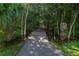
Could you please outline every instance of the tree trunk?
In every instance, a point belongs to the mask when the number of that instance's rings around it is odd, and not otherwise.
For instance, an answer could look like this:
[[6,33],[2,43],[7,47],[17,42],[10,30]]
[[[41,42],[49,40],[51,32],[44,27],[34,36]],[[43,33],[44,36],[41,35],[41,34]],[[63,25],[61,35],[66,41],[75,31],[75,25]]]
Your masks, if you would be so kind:
[[74,34],[75,36],[75,24],[73,27],[73,41],[75,39]]
[[24,21],[25,22],[24,25],[24,40],[26,40],[26,24],[28,13],[28,6],[27,4],[27,9]]
[[57,20],[57,32],[58,36],[57,39],[60,39],[60,35],[59,28],[60,30],[59,25],[59,20]]
[[78,13],[79,12],[75,13],[73,17],[74,17],[72,24],[71,23],[68,35],[68,41],[70,38],[72,29],[74,24],[75,24]]
[[24,20],[23,16],[24,18],[24,10],[23,10],[21,22],[21,38],[23,39],[24,34],[23,36],[24,30],[24,23],[23,18]]
[[22,14],[21,25],[21,36],[23,37],[20,37],[24,40],[26,40],[26,24],[28,13],[28,4],[27,7],[27,12],[25,7]]

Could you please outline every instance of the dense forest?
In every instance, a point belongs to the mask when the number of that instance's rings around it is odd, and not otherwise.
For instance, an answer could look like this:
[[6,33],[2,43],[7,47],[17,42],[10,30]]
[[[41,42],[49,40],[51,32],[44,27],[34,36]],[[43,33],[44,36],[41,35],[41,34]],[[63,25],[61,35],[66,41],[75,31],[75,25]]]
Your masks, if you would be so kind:
[[[61,46],[65,44],[63,43],[73,42],[73,41],[76,43],[72,43],[73,45],[77,45],[78,47],[78,52],[77,50],[78,54],[76,55],[79,55],[79,46],[78,46],[79,44],[78,43],[79,35],[78,37],[79,33],[79,19],[78,21],[79,17],[79,4],[2,4],[4,3],[0,4],[0,55],[14,55],[16,53],[15,50],[19,50],[18,49],[23,41],[25,40],[29,40],[27,38],[29,34],[33,31],[37,29],[40,29],[45,30],[49,41],[57,43],[57,45],[61,45]],[[75,42],[76,40],[77,42]],[[59,44],[60,43],[62,44]]]

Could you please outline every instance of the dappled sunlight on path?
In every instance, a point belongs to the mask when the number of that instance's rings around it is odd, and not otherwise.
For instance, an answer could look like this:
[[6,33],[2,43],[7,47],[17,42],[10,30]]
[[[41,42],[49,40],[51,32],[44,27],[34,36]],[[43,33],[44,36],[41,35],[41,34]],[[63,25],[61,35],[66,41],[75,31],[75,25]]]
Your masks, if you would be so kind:
[[26,42],[25,43],[21,49],[20,50],[18,54],[16,55],[21,56],[61,56],[62,55],[60,51],[50,45],[47,39],[46,34],[44,31],[40,30],[35,30],[37,31],[32,32],[28,38],[28,41]]

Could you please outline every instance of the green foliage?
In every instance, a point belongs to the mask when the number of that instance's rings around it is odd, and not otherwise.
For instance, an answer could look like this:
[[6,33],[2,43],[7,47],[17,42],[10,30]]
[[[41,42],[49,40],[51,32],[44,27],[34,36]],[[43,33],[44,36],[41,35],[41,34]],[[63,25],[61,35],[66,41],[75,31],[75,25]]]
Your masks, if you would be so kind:
[[79,56],[79,42],[78,44],[79,41],[75,41],[65,42],[62,44],[58,44],[57,42],[53,41],[49,42],[56,48],[60,50],[61,51],[63,55],[68,56]]
[[[23,21],[25,16],[24,9],[26,12],[27,8],[27,5],[29,6],[28,10],[29,8],[27,20],[26,24],[27,22],[26,29],[26,33],[30,32],[39,28],[41,23],[39,22],[43,21],[42,23],[45,27],[45,29],[49,38],[49,36],[52,37],[54,36],[52,35],[58,34],[60,24],[63,18],[63,22],[67,23],[68,30],[67,28],[68,32],[70,27],[70,26],[73,21],[73,16],[75,12],[79,12],[78,7],[79,9],[79,4],[7,4],[2,3],[1,5],[0,3],[0,43],[4,41],[8,41],[14,39],[12,38],[16,39],[14,38],[22,36],[21,35],[21,25],[22,15],[23,17]],[[79,17],[78,17],[77,16],[76,21],[74,27],[75,27],[74,34],[74,36],[78,36],[79,34]],[[73,30],[72,33],[71,35],[73,35]],[[24,12],[24,16],[23,14]],[[79,16],[79,13],[78,15]],[[16,40],[17,42],[17,39]]]

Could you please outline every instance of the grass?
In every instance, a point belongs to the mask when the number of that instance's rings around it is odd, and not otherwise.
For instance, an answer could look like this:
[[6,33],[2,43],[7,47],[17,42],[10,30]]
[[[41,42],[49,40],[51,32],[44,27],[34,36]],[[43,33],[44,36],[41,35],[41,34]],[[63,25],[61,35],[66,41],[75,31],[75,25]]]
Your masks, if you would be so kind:
[[0,48],[0,56],[11,56],[15,55],[19,48],[20,48],[22,42],[23,41],[18,39],[16,40],[12,40],[7,42],[7,41],[2,42],[2,44],[0,44],[0,46],[3,46],[1,47]]
[[5,41],[4,39],[5,39],[3,35],[2,34],[2,30],[0,30],[0,56],[12,56],[16,55],[16,54],[18,50],[21,46],[23,41],[20,35],[19,36],[20,32],[16,31],[14,34],[15,37],[13,38],[9,41]]
[[58,49],[64,54],[62,55],[69,56],[79,56],[79,41],[74,40],[74,41],[67,42],[63,42],[63,44],[60,44],[52,40],[52,41],[49,42],[53,45],[51,46],[54,46]]
[[0,48],[0,56],[10,56],[15,55],[20,46],[20,44],[16,44],[18,45],[7,46],[7,47]]

